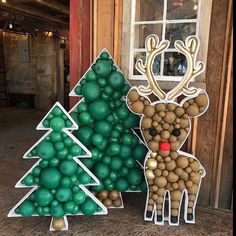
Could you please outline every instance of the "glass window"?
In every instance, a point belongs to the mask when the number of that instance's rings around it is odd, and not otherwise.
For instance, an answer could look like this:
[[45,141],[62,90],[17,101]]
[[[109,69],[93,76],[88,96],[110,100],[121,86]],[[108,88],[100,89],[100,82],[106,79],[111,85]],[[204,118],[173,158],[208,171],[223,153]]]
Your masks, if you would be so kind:
[[132,0],[131,31],[132,38],[131,39],[130,76],[131,79],[144,79],[146,78],[135,69],[135,63],[139,57],[145,58],[145,40],[148,35],[155,34],[162,40],[166,39],[170,41],[170,47],[163,53],[156,58],[153,67],[154,73],[157,80],[164,76],[169,76],[169,79],[174,78],[173,80],[180,79],[184,74],[186,70],[186,58],[174,48],[174,43],[176,40],[180,40],[184,41],[189,35],[198,35],[198,30],[199,6],[200,0]]

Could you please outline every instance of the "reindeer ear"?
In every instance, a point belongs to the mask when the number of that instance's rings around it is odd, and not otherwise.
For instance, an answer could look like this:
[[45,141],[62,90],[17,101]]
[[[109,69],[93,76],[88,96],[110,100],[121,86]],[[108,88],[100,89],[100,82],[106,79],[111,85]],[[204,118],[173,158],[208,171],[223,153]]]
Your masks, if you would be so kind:
[[201,89],[197,96],[194,98],[187,98],[182,102],[182,106],[184,109],[186,114],[190,117],[197,117],[203,114],[208,109],[209,103],[209,98],[205,91]]
[[137,114],[143,114],[143,113],[145,106],[149,105],[150,103],[150,102],[149,98],[144,95],[140,95],[138,92],[137,88],[131,88],[127,95],[127,104],[131,111]]

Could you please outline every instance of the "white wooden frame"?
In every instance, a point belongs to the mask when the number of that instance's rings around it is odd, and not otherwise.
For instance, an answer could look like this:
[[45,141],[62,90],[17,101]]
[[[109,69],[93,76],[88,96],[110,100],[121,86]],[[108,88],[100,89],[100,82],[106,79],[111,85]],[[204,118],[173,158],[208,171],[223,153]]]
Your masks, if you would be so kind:
[[[134,47],[135,31],[135,26],[137,25],[148,24],[162,24],[162,38],[159,40],[164,40],[165,38],[166,28],[166,24],[171,23],[195,23],[196,25],[196,36],[199,36],[199,27],[201,3],[201,0],[198,0],[197,17],[196,19],[186,19],[168,20],[166,19],[167,11],[167,1],[169,0],[162,0],[164,1],[163,10],[163,20],[151,21],[135,21],[136,1],[137,0],[132,0],[131,5],[131,15],[130,34],[131,38],[130,39],[130,43],[129,64],[129,79],[132,80],[138,81],[146,80],[146,78],[141,75],[133,75],[134,61],[134,53],[137,52],[145,52],[145,49],[135,49]],[[160,75],[156,76],[155,77],[156,80],[161,81],[180,81],[182,78],[182,76],[165,76],[163,75],[164,63],[164,53],[161,53],[161,58]],[[174,48],[170,48],[172,49],[167,49],[166,52],[179,52]],[[195,81],[195,77],[191,81]]]

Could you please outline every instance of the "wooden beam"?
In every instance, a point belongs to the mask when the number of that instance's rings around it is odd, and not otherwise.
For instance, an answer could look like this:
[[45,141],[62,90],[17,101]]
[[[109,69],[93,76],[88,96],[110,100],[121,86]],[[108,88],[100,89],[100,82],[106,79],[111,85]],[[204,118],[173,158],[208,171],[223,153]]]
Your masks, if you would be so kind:
[[17,12],[31,16],[32,18],[41,19],[39,18],[49,21],[47,22],[52,22],[59,23],[62,25],[67,25],[69,24],[65,22],[65,20],[60,19],[45,12],[39,11],[38,9],[26,6],[13,5],[8,3],[4,3],[0,2],[0,7],[8,11],[13,10]]
[[60,12],[64,14],[69,15],[69,7],[65,5],[60,3],[60,2],[52,0],[49,1],[45,0],[38,0],[33,2],[35,2],[35,3],[45,6],[49,8]]

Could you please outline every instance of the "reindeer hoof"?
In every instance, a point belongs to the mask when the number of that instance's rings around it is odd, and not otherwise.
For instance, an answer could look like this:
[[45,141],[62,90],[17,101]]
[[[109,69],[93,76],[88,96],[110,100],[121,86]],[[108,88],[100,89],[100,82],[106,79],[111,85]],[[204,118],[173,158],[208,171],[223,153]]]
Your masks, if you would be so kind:
[[162,216],[161,215],[157,215],[157,221],[160,222],[162,221]]
[[171,222],[173,223],[177,223],[178,219],[178,217],[176,216],[171,216]]
[[149,218],[153,217],[152,216],[152,212],[151,211],[147,211],[146,213],[146,217]]
[[193,214],[192,213],[188,213],[187,216],[187,220],[193,220]]

